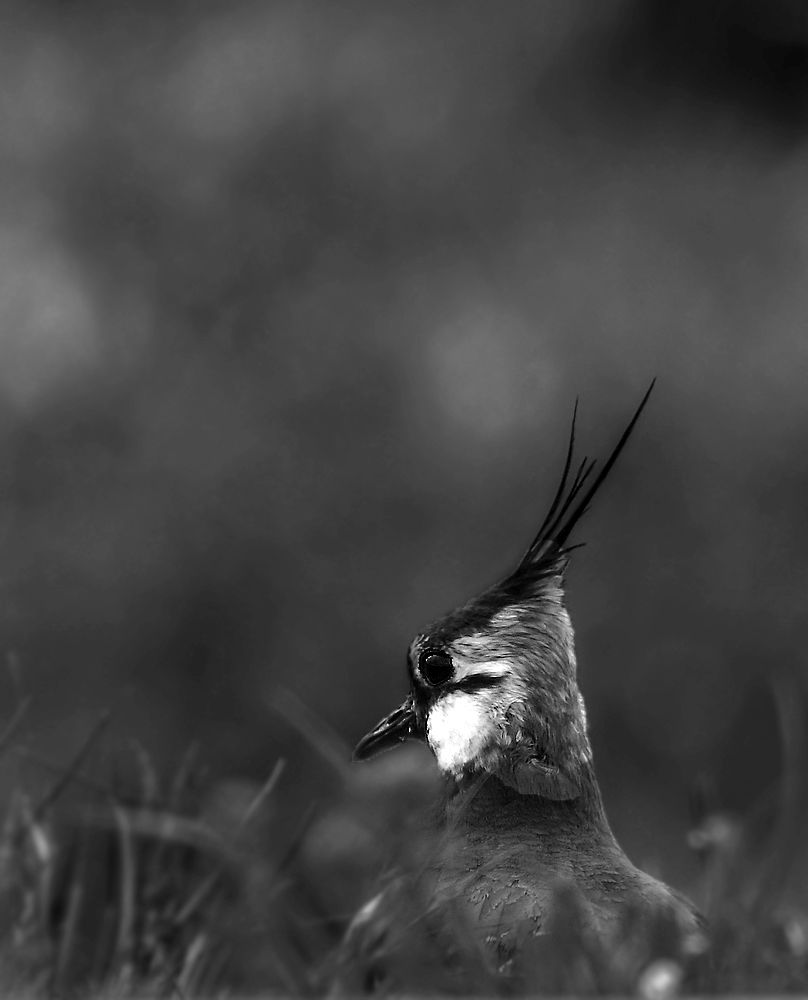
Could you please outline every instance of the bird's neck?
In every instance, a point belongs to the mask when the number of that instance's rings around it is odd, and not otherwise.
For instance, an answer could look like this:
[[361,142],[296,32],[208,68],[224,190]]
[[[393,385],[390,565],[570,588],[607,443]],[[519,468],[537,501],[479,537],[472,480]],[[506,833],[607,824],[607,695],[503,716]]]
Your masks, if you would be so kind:
[[573,799],[561,801],[534,795],[521,794],[492,775],[486,774],[464,778],[454,784],[447,799],[446,810],[447,831],[473,849],[476,844],[489,850],[492,844],[503,850],[538,850],[547,857],[592,851],[596,854],[620,850],[608,823],[594,770],[589,762],[586,767],[580,795]]

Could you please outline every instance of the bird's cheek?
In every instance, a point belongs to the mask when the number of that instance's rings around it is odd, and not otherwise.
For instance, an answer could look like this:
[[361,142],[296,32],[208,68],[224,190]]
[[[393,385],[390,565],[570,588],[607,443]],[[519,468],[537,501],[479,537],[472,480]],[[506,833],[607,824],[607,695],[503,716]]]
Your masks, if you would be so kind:
[[442,772],[457,776],[468,766],[475,763],[489,742],[491,723],[485,705],[476,697],[460,692],[453,692],[439,698],[429,711],[426,729],[427,739]]

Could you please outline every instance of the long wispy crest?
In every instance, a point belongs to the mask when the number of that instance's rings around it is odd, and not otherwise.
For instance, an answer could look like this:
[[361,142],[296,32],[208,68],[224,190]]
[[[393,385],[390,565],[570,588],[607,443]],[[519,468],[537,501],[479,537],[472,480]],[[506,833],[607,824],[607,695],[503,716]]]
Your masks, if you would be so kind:
[[578,405],[577,399],[574,407],[569,439],[565,461],[558,487],[548,510],[536,535],[517,568],[516,573],[537,565],[548,555],[554,556],[565,550],[565,542],[589,506],[611,470],[627,442],[653,390],[657,379],[653,379],[629,422],[605,463],[586,491],[584,489],[597,465],[597,460],[583,457],[570,481],[570,473],[573,465],[575,445],[575,429]]

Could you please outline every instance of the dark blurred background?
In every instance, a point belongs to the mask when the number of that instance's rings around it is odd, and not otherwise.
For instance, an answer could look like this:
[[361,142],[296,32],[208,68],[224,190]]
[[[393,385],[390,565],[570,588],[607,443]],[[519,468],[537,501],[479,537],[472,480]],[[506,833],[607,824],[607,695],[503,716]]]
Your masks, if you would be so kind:
[[800,2],[407,3],[331,2],[3,3],[0,69],[0,566],[4,717],[22,689],[34,698],[25,739],[51,758],[68,760],[107,707],[114,741],[138,740],[166,768],[195,740],[215,775],[265,776],[280,754],[288,760],[285,781],[302,797],[323,781],[317,756],[271,702],[287,689],[350,745],[405,694],[404,652],[412,632],[508,570],[531,536],[557,481],[573,399],[581,397],[580,440],[592,455],[606,451],[654,374],[658,389],[616,476],[584,523],[567,583],[597,760],[612,823],[634,859],[687,882],[688,792],[705,777],[723,808],[748,810],[773,793],[781,770],[782,738],[772,687],[798,692],[808,673],[808,524],[808,15]]

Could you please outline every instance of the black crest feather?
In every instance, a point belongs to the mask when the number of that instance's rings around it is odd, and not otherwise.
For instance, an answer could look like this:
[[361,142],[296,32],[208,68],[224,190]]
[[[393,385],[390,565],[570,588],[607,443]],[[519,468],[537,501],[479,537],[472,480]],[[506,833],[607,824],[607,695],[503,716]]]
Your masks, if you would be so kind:
[[627,442],[646,404],[655,384],[653,380],[614,448],[596,476],[591,478],[596,466],[595,460],[584,457],[571,476],[575,458],[575,425],[577,413],[577,400],[575,405],[566,456],[560,480],[549,508],[536,535],[516,569],[499,582],[431,625],[423,635],[438,646],[447,645],[455,638],[484,628],[495,614],[503,608],[536,596],[546,579],[557,577],[563,572],[566,555],[578,546],[566,546],[567,540],[605,480]]
[[657,379],[653,379],[629,422],[599,473],[584,492],[584,488],[597,465],[597,461],[584,456],[571,480],[569,478],[574,457],[575,441],[575,428],[578,404],[577,399],[574,407],[566,458],[559,483],[552,501],[539,529],[516,570],[515,576],[533,567],[539,568],[547,558],[554,559],[576,546],[565,548],[565,543],[573,530],[586,511],[614,465],[632,433],[655,385]]

